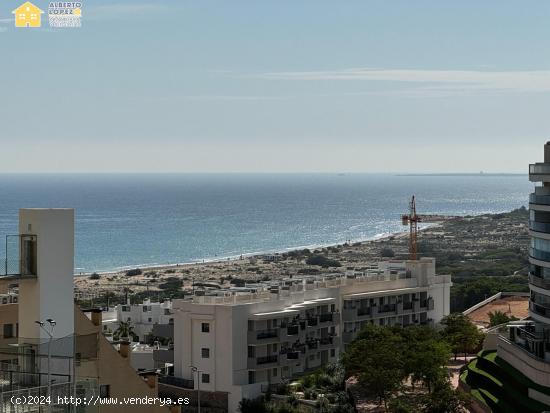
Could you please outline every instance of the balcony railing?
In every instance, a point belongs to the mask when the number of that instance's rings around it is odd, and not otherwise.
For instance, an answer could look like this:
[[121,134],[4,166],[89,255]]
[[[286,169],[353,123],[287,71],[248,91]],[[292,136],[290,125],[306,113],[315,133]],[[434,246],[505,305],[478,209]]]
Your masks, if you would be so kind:
[[6,236],[5,251],[5,255],[2,260],[2,265],[0,269],[0,276],[17,276],[36,277],[37,273],[37,235],[24,234],[22,235],[10,235]]
[[299,325],[290,325],[288,326],[287,327],[287,335],[290,336],[296,335],[299,334]]
[[533,204],[546,205],[550,205],[550,195],[537,195],[533,193],[529,195],[529,202]]
[[264,330],[261,330],[257,332],[256,337],[259,341],[260,340],[279,337],[278,336],[278,330],[274,329],[268,329]]
[[540,250],[534,248],[530,248],[530,256],[535,259],[550,262],[550,252],[548,252]]
[[537,276],[530,272],[529,275],[529,283],[541,288],[548,289],[550,289],[550,279],[545,279]]
[[333,343],[333,337],[324,337],[319,340],[320,345],[324,346],[328,345],[332,345]]
[[188,389],[194,389],[194,381],[189,379],[185,379],[176,377],[163,375],[159,375],[158,379],[160,383],[170,385],[176,387]]
[[548,163],[536,163],[534,164],[530,164],[529,167],[529,174],[532,175],[541,175],[550,174],[550,164]]
[[529,229],[530,229],[537,232],[550,233],[550,223],[546,223],[538,222],[530,220],[529,223]]
[[396,304],[387,304],[382,306],[381,306],[379,310],[379,313],[395,312],[396,310]]
[[257,365],[261,365],[273,363],[277,363],[278,359],[278,356],[276,355],[272,355],[268,356],[258,357],[256,360]]
[[312,317],[307,319],[307,325],[310,327],[317,326],[318,324],[318,318],[316,317]]
[[403,305],[403,310],[412,310],[413,308],[413,302],[404,302]]
[[295,360],[299,359],[301,352],[297,351],[291,351],[287,353],[286,354],[287,359],[291,360]]
[[308,341],[306,344],[308,349],[311,350],[317,349],[318,347],[318,341],[316,340],[311,340],[313,341]]
[[529,309],[533,312],[541,316],[548,318],[550,318],[550,308],[545,307],[539,304],[535,303],[531,301],[529,304]]
[[328,322],[332,322],[333,320],[333,314],[331,313],[327,313],[323,314],[320,314],[319,317],[319,322],[321,323]]
[[370,307],[366,308],[358,308],[357,311],[357,315],[360,316],[371,315],[372,312]]

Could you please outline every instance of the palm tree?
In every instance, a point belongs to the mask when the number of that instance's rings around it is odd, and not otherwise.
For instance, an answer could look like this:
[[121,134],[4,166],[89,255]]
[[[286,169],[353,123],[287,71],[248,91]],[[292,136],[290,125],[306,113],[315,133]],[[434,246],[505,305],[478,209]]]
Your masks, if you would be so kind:
[[114,333],[114,338],[116,339],[129,340],[131,336],[133,338],[135,337],[134,328],[130,322],[127,322],[121,321],[117,329]]

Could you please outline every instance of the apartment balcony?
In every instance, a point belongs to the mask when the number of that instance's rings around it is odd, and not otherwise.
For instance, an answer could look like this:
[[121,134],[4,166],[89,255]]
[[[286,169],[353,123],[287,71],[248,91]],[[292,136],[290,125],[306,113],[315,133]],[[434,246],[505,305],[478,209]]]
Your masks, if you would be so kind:
[[354,308],[346,308],[342,310],[342,320],[345,322],[354,321],[356,318],[357,314],[357,310]]
[[279,360],[278,355],[268,355],[270,356],[265,356],[254,358],[248,358],[247,367],[249,369],[266,369],[277,365]]
[[279,329],[263,329],[265,330],[251,331],[248,332],[248,344],[263,344],[274,343],[279,341]]
[[280,362],[287,361],[290,363],[295,363],[299,361],[303,361],[306,350],[306,346],[303,344],[299,344],[301,345],[293,346],[290,348],[282,349],[280,353],[281,355]]
[[158,378],[159,383],[168,385],[185,389],[194,389],[194,381],[191,379],[185,379],[177,377],[164,375],[159,375]]
[[535,355],[530,348],[526,347],[515,342],[511,339],[500,334],[497,340],[497,346],[498,356],[508,363],[526,377],[540,385],[546,387],[550,387],[550,363],[546,360]]
[[413,309],[414,305],[412,301],[408,301],[410,302],[405,302],[402,304],[403,310],[403,312],[411,312]]
[[537,163],[529,165],[529,180],[532,182],[537,182],[550,180],[550,163]]
[[530,272],[529,275],[529,283],[535,286],[545,289],[550,290],[550,279],[545,279],[537,276]]
[[334,317],[333,313],[323,313],[325,314],[320,314],[318,318],[319,318],[319,323],[332,323],[334,319]]
[[550,205],[550,195],[537,195],[533,193],[529,195],[529,202],[533,204],[544,205]]
[[310,340],[306,342],[307,349],[310,350],[314,350],[318,349],[319,345],[319,342],[316,340]]
[[24,235],[10,235],[6,236],[5,255],[2,260],[2,264],[0,270],[0,277],[23,278],[37,278],[37,236],[26,234]]
[[310,327],[316,327],[318,325],[319,321],[317,317],[308,317],[307,320],[307,326]]
[[365,307],[367,308],[358,308],[357,311],[357,316],[360,317],[367,316],[371,316],[372,314],[372,309],[369,307]]
[[335,342],[334,337],[323,337],[319,339],[319,345],[320,349],[324,349],[333,347],[334,343]]
[[291,361],[300,360],[302,357],[303,353],[299,351],[291,351],[287,353],[286,352],[286,356],[287,360],[293,360]]
[[385,314],[392,313],[396,313],[396,308],[397,310],[396,304],[386,304],[379,307],[378,313]]
[[297,323],[296,325],[290,325],[286,327],[286,335],[289,336],[294,336],[299,334],[300,332],[300,327]]
[[433,298],[429,297],[429,298],[422,300],[421,300],[420,304],[420,308],[424,310],[432,310],[434,306],[434,303]]
[[550,324],[550,308],[544,306],[530,301],[529,304],[529,308],[531,315],[536,316],[533,318],[538,318],[542,317],[546,320],[540,320],[542,321]]
[[352,342],[355,338],[357,335],[357,333],[353,332],[343,332],[342,335],[342,342],[346,344],[348,344]]
[[550,223],[539,222],[530,220],[529,223],[529,229],[533,231],[545,233],[550,233]]

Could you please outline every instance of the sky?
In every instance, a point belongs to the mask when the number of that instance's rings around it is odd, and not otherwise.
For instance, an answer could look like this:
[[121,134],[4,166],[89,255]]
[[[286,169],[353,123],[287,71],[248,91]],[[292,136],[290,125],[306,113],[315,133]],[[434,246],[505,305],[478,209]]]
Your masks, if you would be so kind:
[[48,1],[37,0],[33,2],[45,12],[41,28],[15,28],[12,12],[22,1],[3,0],[0,6],[0,172],[499,172],[527,172],[527,164],[542,160],[542,146],[550,136],[550,2],[494,0],[480,1],[400,0],[273,0],[83,1],[81,28],[57,29],[48,27]]

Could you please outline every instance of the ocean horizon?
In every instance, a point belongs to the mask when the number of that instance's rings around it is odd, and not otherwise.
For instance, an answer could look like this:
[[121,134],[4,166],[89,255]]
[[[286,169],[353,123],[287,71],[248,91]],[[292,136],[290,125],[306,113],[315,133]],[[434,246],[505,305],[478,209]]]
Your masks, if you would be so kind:
[[101,272],[130,268],[198,262],[341,243],[362,241],[405,230],[400,221],[400,215],[407,212],[410,196],[416,195],[418,214],[472,215],[505,212],[528,204],[528,194],[533,189],[525,174],[397,174],[326,173],[244,174],[240,173],[182,174],[28,174],[0,174],[0,257],[4,259],[5,235],[17,233],[18,209],[23,208],[75,208],[76,222],[75,273]]

